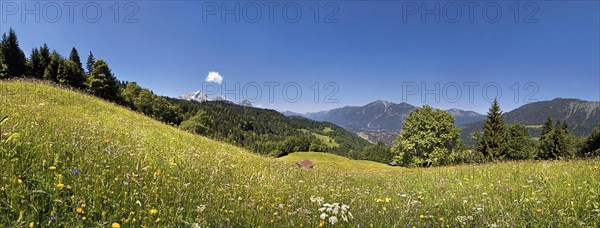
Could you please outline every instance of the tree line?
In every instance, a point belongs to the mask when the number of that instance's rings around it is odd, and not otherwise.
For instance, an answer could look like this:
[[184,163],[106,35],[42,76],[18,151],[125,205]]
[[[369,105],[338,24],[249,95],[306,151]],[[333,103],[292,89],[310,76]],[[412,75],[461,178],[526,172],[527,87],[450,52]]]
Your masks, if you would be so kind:
[[549,116],[542,128],[542,136],[538,139],[532,138],[526,126],[515,123],[506,126],[499,103],[495,99],[487,114],[482,131],[476,132],[475,136],[478,142],[472,147],[466,147],[460,138],[460,129],[453,124],[454,118],[449,114],[441,110],[433,109],[426,105],[414,111],[408,115],[403,125],[403,129],[394,143],[392,150],[395,156],[394,160],[404,166],[435,166],[462,163],[479,163],[506,160],[520,160],[539,159],[543,160],[581,158],[600,155],[600,122],[588,137],[577,138],[569,131],[566,122],[558,120],[554,121]]
[[182,121],[182,115],[179,108],[163,97],[156,95],[151,91],[140,87],[134,82],[119,81],[112,72],[107,62],[102,59],[96,59],[92,52],[90,52],[84,69],[77,49],[73,46],[67,59],[56,51],[52,50],[45,44],[40,47],[33,48],[28,59],[21,49],[15,31],[11,28],[7,34],[3,34],[0,44],[0,79],[19,78],[25,77],[53,82],[86,92],[97,97],[125,106],[164,122],[177,125]]

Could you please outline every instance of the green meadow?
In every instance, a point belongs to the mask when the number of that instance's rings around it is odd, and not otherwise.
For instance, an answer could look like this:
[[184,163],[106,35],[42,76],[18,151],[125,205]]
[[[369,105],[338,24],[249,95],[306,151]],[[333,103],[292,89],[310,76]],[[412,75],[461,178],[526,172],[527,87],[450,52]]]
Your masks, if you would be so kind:
[[[401,168],[373,162],[352,160],[329,154],[305,152],[294,153],[279,159],[256,155],[240,148],[188,133],[117,105],[78,92],[39,83],[16,81],[0,81],[0,117],[6,115],[0,130],[0,227],[52,226],[81,227],[335,227],[522,227],[526,226],[555,227],[600,227],[600,160],[532,161],[426,168]],[[300,169],[293,163],[304,159],[312,159],[316,166],[312,169]]]

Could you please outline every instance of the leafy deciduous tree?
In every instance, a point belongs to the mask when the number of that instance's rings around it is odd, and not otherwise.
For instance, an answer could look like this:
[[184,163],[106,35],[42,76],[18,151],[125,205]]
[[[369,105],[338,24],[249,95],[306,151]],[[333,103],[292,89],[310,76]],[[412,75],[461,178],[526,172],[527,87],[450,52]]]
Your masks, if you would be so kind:
[[460,139],[460,129],[453,125],[454,119],[451,115],[444,111],[437,109],[433,109],[426,105],[421,108],[418,108],[407,116],[403,124],[402,131],[395,142],[392,151],[398,155],[394,158],[403,166],[431,166],[451,163],[452,155],[459,147],[462,143]]

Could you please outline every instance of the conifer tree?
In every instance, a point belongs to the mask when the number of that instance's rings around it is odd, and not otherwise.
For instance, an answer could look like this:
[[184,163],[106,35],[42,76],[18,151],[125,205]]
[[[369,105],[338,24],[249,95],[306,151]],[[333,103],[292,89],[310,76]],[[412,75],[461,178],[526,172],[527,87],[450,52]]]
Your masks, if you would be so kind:
[[19,77],[23,76],[26,72],[27,62],[24,52],[20,49],[18,39],[15,31],[11,28],[9,31],[8,36],[4,33],[0,42],[0,78]]
[[94,64],[87,80],[88,86],[88,92],[96,96],[112,101],[118,101],[118,97],[119,89],[117,80],[104,60],[100,59],[94,63]]
[[50,55],[48,64],[45,69],[43,77],[43,79],[48,80],[55,81],[53,82],[58,82],[57,76],[58,72],[58,69],[61,61],[63,61],[62,57],[55,51],[53,51]]
[[40,46],[39,52],[41,65],[41,74],[43,77],[43,74],[47,66],[49,65],[50,61],[50,51],[47,45],[48,44],[43,44],[41,48]]
[[92,52],[90,51],[87,61],[86,68],[87,68],[87,72],[88,76],[90,75],[92,71],[96,61],[94,56]]
[[476,148],[486,159],[491,161],[496,159],[501,158],[506,155],[506,128],[502,114],[499,106],[497,100],[494,100],[492,106],[488,112],[487,118],[484,122],[484,126],[482,134],[477,143]]
[[44,70],[45,70],[43,64],[42,66],[42,62],[39,49],[38,48],[34,48],[31,53],[28,64],[28,71],[27,76],[31,76],[35,78],[39,79],[43,78]]

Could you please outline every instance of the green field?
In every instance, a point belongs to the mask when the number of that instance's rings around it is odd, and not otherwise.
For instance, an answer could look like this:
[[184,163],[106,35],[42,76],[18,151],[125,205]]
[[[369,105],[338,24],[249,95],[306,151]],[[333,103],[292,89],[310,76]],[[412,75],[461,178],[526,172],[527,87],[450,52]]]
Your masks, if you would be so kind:
[[[600,160],[590,160],[499,163],[495,164],[411,169],[392,167],[367,161],[355,161],[333,155],[316,153],[297,153],[278,159],[259,156],[242,149],[182,131],[126,109],[80,93],[36,83],[0,81],[0,115],[10,116],[1,128],[0,185],[0,227],[44,226],[107,227],[116,224],[127,227],[189,226],[232,227],[298,227],[339,226],[366,227],[484,226],[521,227],[525,226],[598,227],[600,223]],[[345,222],[340,211],[332,218],[335,211],[319,211],[324,203],[346,204],[353,218]],[[299,169],[293,163],[303,159],[315,160],[315,169]],[[10,133],[18,133],[20,137],[8,139]],[[325,212],[327,217],[319,218]]]

